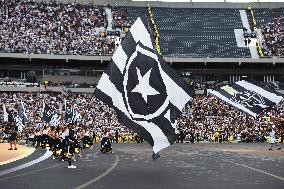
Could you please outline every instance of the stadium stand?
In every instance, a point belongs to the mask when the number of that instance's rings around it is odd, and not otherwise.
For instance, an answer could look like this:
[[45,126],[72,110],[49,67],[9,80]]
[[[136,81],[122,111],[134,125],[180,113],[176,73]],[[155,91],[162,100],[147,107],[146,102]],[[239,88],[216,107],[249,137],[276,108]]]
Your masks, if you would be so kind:
[[277,56],[282,57],[284,56],[284,47],[283,49],[284,42],[284,38],[283,31],[284,33],[283,24],[284,23],[283,16],[283,8],[278,8],[280,9],[256,9],[255,12],[256,17],[258,24],[260,27],[264,38],[262,42],[262,46],[264,50],[264,55],[267,57]]
[[[0,38],[0,51],[8,53],[54,54],[81,55],[89,55],[112,54],[115,49],[115,41],[113,36],[120,36],[120,32],[125,28],[129,28],[136,18],[146,13],[146,7],[136,7],[96,6],[92,4],[87,4],[81,5],[77,3],[65,4],[54,2],[50,2],[18,1],[1,1],[1,24],[0,29],[2,34]],[[152,11],[160,34],[161,51],[164,56],[202,58],[243,58],[252,57],[249,48],[237,46],[234,29],[242,29],[243,25],[239,11],[241,9],[223,8],[168,8],[154,7]],[[275,9],[269,9],[254,9],[258,27],[265,28],[271,22],[275,23],[277,18],[278,27],[280,32],[282,31],[280,26],[283,21],[283,8]],[[280,52],[276,53],[269,53],[267,41],[272,40],[268,37],[263,44],[267,56],[284,56],[281,48],[282,38],[277,41]],[[106,8],[111,8],[112,14],[112,22],[109,24],[106,12]],[[252,23],[252,18],[248,17],[250,23]],[[106,29],[112,27],[112,31]],[[284,36],[280,33],[276,36]],[[107,26],[111,23],[111,27]]]
[[[234,28],[242,28],[242,24],[238,10],[232,9],[187,9],[165,8],[153,8],[153,14],[159,30],[162,52],[163,55],[168,56],[177,56],[200,57],[250,57],[250,51],[246,48],[241,48],[237,47],[234,32]],[[129,8],[125,7],[119,7],[120,12],[124,12],[127,11],[130,23],[138,17],[144,10],[144,8],[133,7]]]
[[113,53],[113,44],[111,39],[107,37],[105,33],[100,31],[107,26],[105,10],[101,7],[92,4],[82,5],[76,3],[68,4],[64,4],[56,2],[45,2],[39,3],[32,1],[18,1],[0,1],[1,12],[0,29],[1,33],[0,40],[0,51],[11,53],[24,53],[47,54],[64,54],[85,55],[105,53]]

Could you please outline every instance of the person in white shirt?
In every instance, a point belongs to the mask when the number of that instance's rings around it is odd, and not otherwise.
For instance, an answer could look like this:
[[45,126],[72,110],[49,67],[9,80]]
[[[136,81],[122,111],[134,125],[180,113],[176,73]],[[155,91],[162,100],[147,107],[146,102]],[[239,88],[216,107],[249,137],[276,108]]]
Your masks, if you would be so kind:
[[269,150],[273,150],[272,149],[273,144],[276,144],[276,146],[278,149],[278,150],[282,149],[278,146],[278,141],[275,139],[276,131],[275,125],[272,125],[272,131],[271,129],[269,136],[270,134],[270,146]]

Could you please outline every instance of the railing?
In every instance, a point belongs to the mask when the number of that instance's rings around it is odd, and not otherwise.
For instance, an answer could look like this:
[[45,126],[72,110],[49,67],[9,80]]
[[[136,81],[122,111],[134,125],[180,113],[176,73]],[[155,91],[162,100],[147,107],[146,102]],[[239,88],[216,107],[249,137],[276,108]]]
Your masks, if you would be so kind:
[[[208,58],[193,57],[189,55],[165,55],[164,57],[165,61],[170,63],[187,62],[204,62],[202,63],[217,62],[237,63],[241,64],[242,63],[270,63],[274,64],[279,63],[284,63],[284,57],[279,57],[257,58],[251,58],[247,57],[237,58],[212,58],[208,57]],[[34,54],[14,53],[0,53],[0,57],[13,58],[31,59],[47,59],[62,60],[66,60],[67,63],[69,59],[70,60],[94,60],[101,61],[102,64],[105,60],[106,62],[111,60],[112,55],[87,56],[81,55],[60,55],[38,54]]]

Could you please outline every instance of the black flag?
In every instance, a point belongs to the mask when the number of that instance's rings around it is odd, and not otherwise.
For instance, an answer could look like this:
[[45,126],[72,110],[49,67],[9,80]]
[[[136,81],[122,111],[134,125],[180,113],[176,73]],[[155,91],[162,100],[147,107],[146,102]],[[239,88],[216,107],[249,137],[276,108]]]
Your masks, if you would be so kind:
[[147,26],[146,22],[139,17],[131,27],[130,31],[115,52],[108,68],[101,78],[95,91],[95,96],[116,110],[117,115],[120,122],[137,133],[152,145],[154,154],[175,142],[176,138],[176,120],[185,105],[191,98],[194,93],[189,88],[186,83],[163,59],[155,50],[153,37]]

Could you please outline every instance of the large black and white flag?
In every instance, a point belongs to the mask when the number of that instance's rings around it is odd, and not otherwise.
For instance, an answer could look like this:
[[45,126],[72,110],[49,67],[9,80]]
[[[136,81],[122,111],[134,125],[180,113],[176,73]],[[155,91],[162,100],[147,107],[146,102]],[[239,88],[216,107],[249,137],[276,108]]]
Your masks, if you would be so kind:
[[95,96],[116,110],[117,116],[120,122],[137,133],[152,145],[154,154],[170,145],[176,141],[176,120],[185,105],[191,98],[194,93],[190,89],[187,84],[163,59],[156,51],[153,42],[154,42],[152,34],[147,24],[139,17],[132,26],[130,31],[117,49],[113,56],[109,66],[106,71],[102,76],[95,91]]
[[209,92],[210,93],[222,100],[228,103],[246,113],[247,113],[252,116],[255,117],[265,108],[273,106],[277,104],[282,100],[283,100],[283,97],[278,95],[273,91],[267,88],[264,88],[248,82],[243,80],[230,85],[226,85],[215,91],[214,90]]

